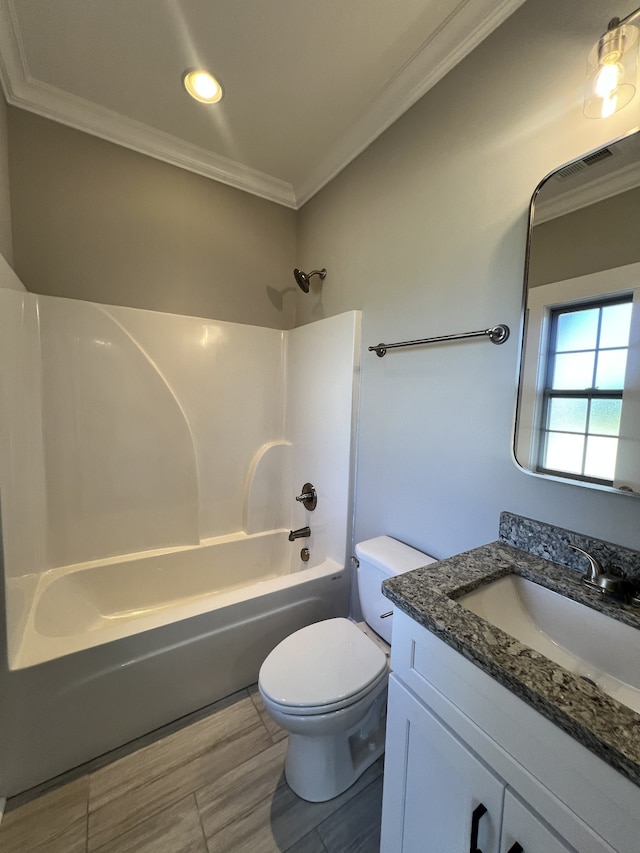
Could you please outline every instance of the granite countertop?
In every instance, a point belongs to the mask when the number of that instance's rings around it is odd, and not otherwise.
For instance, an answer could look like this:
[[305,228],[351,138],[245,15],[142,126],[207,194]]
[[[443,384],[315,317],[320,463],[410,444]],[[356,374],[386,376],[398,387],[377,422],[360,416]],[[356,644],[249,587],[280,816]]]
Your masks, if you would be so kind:
[[517,574],[630,625],[640,630],[640,613],[637,609],[607,600],[581,586],[581,573],[498,541],[384,581],[383,592],[395,605],[518,696],[636,784],[640,786],[640,714],[623,705],[592,685],[507,634],[457,603],[455,599],[486,583],[509,574]]

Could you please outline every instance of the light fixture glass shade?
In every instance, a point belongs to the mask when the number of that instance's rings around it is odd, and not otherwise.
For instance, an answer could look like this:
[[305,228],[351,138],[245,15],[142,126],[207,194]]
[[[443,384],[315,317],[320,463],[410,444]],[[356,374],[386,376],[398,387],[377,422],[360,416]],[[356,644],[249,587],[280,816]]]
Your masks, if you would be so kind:
[[636,92],[638,61],[638,28],[632,24],[623,24],[606,32],[599,40],[589,54],[584,110],[584,114],[589,118],[606,118],[626,106],[633,98]]
[[212,104],[219,102],[222,98],[223,94],[222,86],[208,71],[201,69],[195,69],[184,73],[182,78],[183,84],[187,92],[195,99],[203,103]]

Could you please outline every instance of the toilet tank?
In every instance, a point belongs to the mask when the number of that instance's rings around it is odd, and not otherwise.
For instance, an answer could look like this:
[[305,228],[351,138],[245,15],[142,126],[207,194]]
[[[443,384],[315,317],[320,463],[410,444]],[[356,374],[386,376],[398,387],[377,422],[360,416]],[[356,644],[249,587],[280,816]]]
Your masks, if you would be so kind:
[[380,536],[356,544],[356,553],[359,563],[357,571],[357,581],[360,604],[365,621],[372,629],[388,643],[391,643],[392,616],[383,619],[381,615],[389,612],[393,605],[381,592],[381,584],[387,578],[436,562],[432,557],[388,536]]

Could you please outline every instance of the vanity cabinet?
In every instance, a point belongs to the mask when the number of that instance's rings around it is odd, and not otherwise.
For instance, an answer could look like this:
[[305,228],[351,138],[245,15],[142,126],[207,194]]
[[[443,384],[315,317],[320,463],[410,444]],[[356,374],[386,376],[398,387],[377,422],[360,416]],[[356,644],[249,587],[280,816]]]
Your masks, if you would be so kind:
[[415,853],[447,851],[498,853],[576,853],[574,848],[549,831],[539,817],[524,806],[501,779],[439,719],[392,675],[389,688],[388,743],[384,785],[401,796],[386,795],[382,850]]
[[390,678],[384,784],[381,852],[386,853],[559,853],[637,853],[640,824],[636,815],[640,794],[636,786],[469,661],[403,613],[395,611],[392,651],[392,674]]

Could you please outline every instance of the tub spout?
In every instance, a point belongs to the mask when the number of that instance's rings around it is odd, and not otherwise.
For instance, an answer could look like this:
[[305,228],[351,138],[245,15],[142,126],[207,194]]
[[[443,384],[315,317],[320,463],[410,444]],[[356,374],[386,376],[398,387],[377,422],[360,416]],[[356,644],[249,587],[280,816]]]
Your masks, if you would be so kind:
[[306,538],[310,536],[311,532],[310,527],[306,526],[295,530],[291,530],[288,537],[289,541],[293,542],[297,539],[302,538]]

